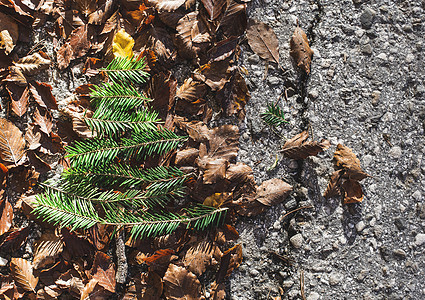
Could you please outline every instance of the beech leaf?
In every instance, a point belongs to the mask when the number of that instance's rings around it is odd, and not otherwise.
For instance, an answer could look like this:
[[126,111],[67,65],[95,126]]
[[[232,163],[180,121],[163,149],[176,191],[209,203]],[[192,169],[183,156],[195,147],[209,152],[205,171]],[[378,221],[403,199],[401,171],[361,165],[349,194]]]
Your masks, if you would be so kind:
[[25,148],[25,141],[20,130],[12,123],[6,119],[0,118],[0,157],[3,161],[3,164],[7,163],[10,165],[18,166],[24,162]]
[[134,41],[132,37],[123,29],[122,29],[116,33],[113,40],[112,47],[112,51],[115,57],[132,57],[133,55],[133,47],[135,42]]
[[204,6],[210,17],[210,20],[213,21],[217,19],[221,14],[223,10],[223,9],[227,3],[227,0],[201,0]]
[[248,27],[246,32],[248,41],[248,43],[253,51],[257,54],[263,59],[267,61],[271,61],[276,62],[280,67],[279,58],[279,43],[276,35],[270,26],[262,22],[255,20],[251,19],[248,23]]
[[19,37],[19,31],[18,26],[14,20],[14,19],[7,15],[0,12],[0,50],[4,50],[5,53],[8,54],[12,51]]
[[15,66],[19,68],[22,72],[23,74],[31,76],[34,75],[41,70],[48,68],[51,62],[47,55],[44,52],[40,51],[24,57],[18,60],[15,64]]
[[216,281],[215,279],[216,284],[218,284],[223,283],[225,278],[230,275],[233,271],[235,269],[239,267],[242,261],[243,256],[242,253],[242,247],[239,243],[233,247],[229,249],[224,252],[220,262],[220,266],[218,271],[216,274]]
[[221,29],[228,38],[233,36],[238,37],[245,33],[247,27],[247,23],[246,4],[240,3],[233,0],[228,0],[227,8],[223,16],[220,21],[219,29]]
[[93,265],[91,270],[92,278],[96,279],[97,283],[105,289],[113,293],[115,292],[116,281],[115,276],[115,268],[113,262],[109,256],[102,252],[98,251],[95,255]]
[[186,1],[187,0],[154,0],[155,5],[156,3],[156,8],[161,11],[167,11],[169,12],[174,11],[183,5]]
[[313,52],[309,46],[308,39],[304,31],[297,25],[297,26],[291,38],[290,43],[290,54],[295,61],[298,67],[305,71],[307,75],[310,73],[310,69],[311,61],[313,54]]
[[34,256],[33,263],[35,269],[39,269],[54,263],[56,259],[63,250],[63,244],[60,238],[52,232],[45,232],[36,243]]
[[199,281],[195,275],[191,272],[186,270],[184,267],[180,267],[173,264],[170,264],[167,270],[163,279],[164,281],[164,293],[167,298],[173,300],[193,300],[204,299],[204,297],[201,297],[201,285]]
[[10,265],[11,273],[15,281],[26,291],[36,293],[36,287],[38,282],[38,278],[33,275],[33,270],[32,266],[30,262],[24,259],[20,258],[12,258]]
[[222,254],[218,247],[208,240],[205,239],[197,242],[188,249],[184,256],[183,261],[184,265],[192,272],[199,276],[203,274],[206,270],[207,266],[211,265],[213,258],[219,259]]
[[[3,194],[0,198],[0,211],[1,215],[0,224],[0,236],[8,232],[12,224],[13,216],[13,207]],[[4,186],[2,186],[3,190]]]
[[52,116],[47,109],[42,109],[36,108],[35,111],[34,116],[34,120],[36,125],[40,126],[40,130],[48,135],[52,132],[53,123],[53,119]]
[[52,93],[52,86],[46,83],[34,81],[30,83],[29,88],[32,95],[37,103],[38,104],[42,107],[50,109],[54,109],[57,110],[58,106],[55,98]]
[[337,149],[334,154],[334,158],[336,165],[336,167],[341,168],[345,171],[343,175],[344,178],[353,179],[359,181],[369,176],[369,175],[362,170],[360,165],[360,161],[352,151],[351,149],[341,144],[337,144]]
[[314,141],[306,141],[309,135],[307,131],[304,131],[292,138],[287,140],[282,149],[281,152],[284,156],[294,159],[304,159],[310,156],[314,156],[321,152],[322,152],[330,147],[330,142],[324,139],[320,142]]
[[328,199],[336,196],[340,196],[341,194],[341,176],[343,172],[343,170],[341,169],[336,171],[332,174],[329,182],[325,192],[323,196]]
[[28,87],[24,87],[16,84],[12,82],[7,82],[6,84],[6,88],[10,96],[11,100],[11,106],[12,110],[17,116],[22,117],[26,112],[28,107],[29,97],[29,91]]
[[280,179],[274,178],[263,182],[257,189],[257,193],[256,200],[261,203],[267,206],[272,206],[282,202],[282,201],[286,199],[289,194],[292,190],[292,186]]

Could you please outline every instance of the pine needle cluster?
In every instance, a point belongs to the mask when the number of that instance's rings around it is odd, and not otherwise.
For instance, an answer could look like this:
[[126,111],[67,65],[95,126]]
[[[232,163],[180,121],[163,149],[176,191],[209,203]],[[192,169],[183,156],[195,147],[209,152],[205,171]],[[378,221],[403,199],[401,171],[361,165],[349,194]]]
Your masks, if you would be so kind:
[[262,112],[261,117],[265,123],[266,123],[270,126],[276,127],[285,123],[289,123],[289,122],[285,120],[285,116],[283,110],[276,104],[278,103],[267,104],[267,109],[263,114]]
[[109,82],[94,87],[91,93],[91,106],[94,110],[94,115],[83,119],[96,137],[73,143],[65,149],[71,162],[71,167],[63,173],[60,182],[46,182],[41,184],[45,192],[37,196],[34,211],[37,216],[56,225],[73,229],[87,229],[97,224],[113,225],[118,228],[131,227],[131,238],[142,238],[171,233],[181,225],[201,231],[211,225],[218,225],[224,218],[227,209],[217,209],[198,204],[179,209],[172,205],[173,199],[185,196],[185,182],[191,177],[175,167],[158,166],[150,168],[136,167],[142,166],[145,159],[155,155],[162,155],[179,147],[187,139],[163,127],[157,113],[149,108],[147,103],[152,100],[145,98],[137,86],[147,81],[148,75],[144,70],[146,66],[143,59],[139,60],[132,58],[116,58],[103,70],[108,74]]

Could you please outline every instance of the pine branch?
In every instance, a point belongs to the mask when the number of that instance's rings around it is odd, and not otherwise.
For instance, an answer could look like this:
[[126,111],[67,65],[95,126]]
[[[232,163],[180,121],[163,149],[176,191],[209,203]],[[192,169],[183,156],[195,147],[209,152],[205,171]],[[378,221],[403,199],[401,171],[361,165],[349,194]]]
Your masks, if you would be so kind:
[[116,186],[122,188],[140,188],[148,185],[153,189],[154,187],[160,189],[170,189],[170,186],[181,185],[193,174],[187,174],[174,167],[166,167],[160,166],[148,169],[144,169],[136,168],[122,164],[106,166],[103,168],[86,168],[82,167],[78,168],[71,168],[64,172],[63,176],[69,181],[74,183],[85,182],[88,184],[103,187]]
[[136,107],[140,107],[145,106],[146,103],[152,101],[152,100],[146,97],[141,94],[132,86],[127,84],[119,83],[104,83],[99,86],[95,85],[90,94],[91,103],[95,109],[96,108],[102,105],[106,106],[110,108],[116,108],[118,107],[122,110],[130,110]]
[[145,64],[144,58],[138,60],[133,58],[127,58],[115,57],[111,62],[103,71],[107,73],[110,80],[115,83],[124,82],[134,84],[140,84],[144,83],[149,75],[148,73],[144,71],[146,67],[146,62]]
[[274,126],[276,127],[285,123],[289,123],[289,122],[285,120],[285,118],[283,110],[277,104],[269,104],[268,103],[266,112],[262,113],[261,117],[265,123],[266,122],[269,126]]
[[94,139],[77,142],[74,145],[66,147],[67,155],[71,160],[73,167],[80,167],[89,166],[96,167],[108,165],[117,157],[128,159],[134,158],[143,159],[154,154],[162,154],[178,147],[180,143],[186,139],[186,137],[179,136],[164,128],[161,130],[155,130],[135,133],[131,139],[127,138],[123,138],[120,143],[110,139]]

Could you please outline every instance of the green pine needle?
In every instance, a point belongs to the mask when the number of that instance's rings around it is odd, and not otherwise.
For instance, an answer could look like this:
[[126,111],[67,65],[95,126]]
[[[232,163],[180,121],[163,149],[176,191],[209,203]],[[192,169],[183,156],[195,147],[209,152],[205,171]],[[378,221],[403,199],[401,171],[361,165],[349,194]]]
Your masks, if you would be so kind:
[[277,104],[269,104],[268,103],[266,112],[262,113],[261,117],[265,123],[266,123],[270,126],[272,126],[276,127],[285,123],[289,123],[289,122],[285,120],[285,118],[283,110]]
[[110,80],[115,83],[122,83],[141,84],[145,82],[150,75],[145,71],[146,65],[144,58],[138,60],[133,58],[129,58],[115,57],[111,62],[103,71],[107,73]]

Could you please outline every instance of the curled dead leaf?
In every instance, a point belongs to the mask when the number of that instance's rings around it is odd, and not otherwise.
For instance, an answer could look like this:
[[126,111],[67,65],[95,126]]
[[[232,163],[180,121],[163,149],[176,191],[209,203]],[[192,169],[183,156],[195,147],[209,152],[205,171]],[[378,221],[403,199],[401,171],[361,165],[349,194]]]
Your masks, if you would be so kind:
[[192,300],[205,299],[201,294],[201,285],[199,281],[195,275],[191,272],[186,270],[184,267],[180,267],[173,264],[170,264],[164,277],[164,293],[167,299],[176,300]]
[[11,273],[15,281],[26,291],[36,293],[36,287],[38,282],[38,278],[33,275],[33,269],[30,261],[20,258],[12,258],[10,265]]
[[290,54],[295,61],[298,67],[305,71],[307,75],[310,73],[310,69],[311,61],[313,54],[313,52],[309,46],[308,39],[304,31],[298,26],[297,26],[291,38],[290,43]]
[[40,51],[29,55],[28,55],[18,60],[14,65],[21,70],[23,74],[30,76],[34,75],[40,71],[41,70],[48,68],[51,63],[51,61],[47,55],[44,52]]
[[19,31],[17,23],[9,16],[1,12],[0,13],[0,50],[4,50],[5,53],[8,54],[13,50],[17,41],[19,37]]
[[310,156],[314,156],[330,147],[330,142],[324,139],[320,142],[316,141],[306,141],[309,135],[307,131],[304,131],[292,138],[287,140],[282,149],[281,152],[284,156],[294,159],[304,159]]
[[257,193],[256,200],[264,205],[269,206],[275,205],[282,202],[289,194],[292,190],[292,186],[280,179],[274,178],[263,182],[257,189]]
[[352,151],[351,149],[341,144],[337,144],[337,149],[334,154],[334,158],[335,162],[337,168],[341,168],[345,170],[344,171],[343,178],[353,179],[359,181],[369,176],[369,175],[362,170],[360,165],[360,161]]
[[20,130],[12,123],[6,119],[0,118],[0,157],[3,161],[3,165],[4,163],[7,167],[11,165],[16,166],[23,164],[25,160],[25,141]]
[[359,182],[355,180],[347,179],[342,183],[341,188],[343,189],[344,193],[343,203],[346,204],[354,203],[358,203],[363,201],[363,193],[362,188]]
[[12,110],[17,116],[22,117],[26,112],[28,107],[29,99],[29,90],[27,86],[21,86],[12,82],[7,82],[6,87],[11,99],[11,106]]

